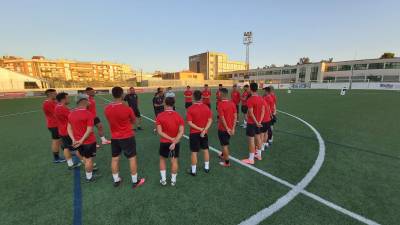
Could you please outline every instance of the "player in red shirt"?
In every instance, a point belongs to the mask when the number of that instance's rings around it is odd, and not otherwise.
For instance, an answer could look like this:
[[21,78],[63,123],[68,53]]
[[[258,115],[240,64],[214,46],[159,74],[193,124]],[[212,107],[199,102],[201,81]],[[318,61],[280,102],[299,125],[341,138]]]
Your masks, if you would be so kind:
[[210,91],[207,83],[206,85],[205,83],[204,88],[202,92],[202,99],[203,103],[207,105],[210,109],[211,108],[210,101],[211,91]]
[[96,91],[91,87],[87,87],[85,91],[86,93],[89,97],[89,103],[88,110],[93,114],[94,118],[94,125],[96,126],[98,133],[99,136],[103,145],[109,144],[112,142],[108,140],[107,140],[104,135],[104,128],[102,123],[100,119],[97,115],[96,102],[94,96],[95,98]]
[[170,157],[171,159],[171,186],[175,186],[178,168],[178,162],[180,146],[180,141],[183,135],[184,131],[184,121],[182,117],[176,112],[173,109],[175,102],[174,98],[168,96],[165,100],[165,111],[158,114],[155,122],[157,127],[157,131],[160,136],[160,146],[159,150],[160,158],[160,170],[161,178],[160,183],[163,187],[167,184],[166,179],[166,159]]
[[218,105],[221,100],[221,90],[223,87],[222,83],[221,85],[220,83],[218,86],[218,89],[216,93],[216,109],[218,109]]
[[193,94],[195,103],[192,106],[188,108],[186,115],[186,119],[190,128],[190,136],[189,138],[191,154],[191,169],[189,172],[192,176],[196,176],[197,158],[197,154],[200,150],[203,150],[204,158],[204,170],[207,174],[210,170],[209,165],[209,159],[208,131],[212,123],[212,113],[209,107],[202,103],[201,100],[202,93],[197,89]]
[[69,101],[68,94],[66,93],[59,93],[56,97],[58,103],[55,108],[55,117],[57,121],[58,127],[58,132],[60,136],[61,140],[61,147],[64,151],[64,156],[67,161],[68,169],[72,169],[80,166],[81,164],[80,162],[76,163],[74,163],[72,158],[71,151],[72,151],[76,150],[72,147],[72,141],[70,137],[69,138],[67,129],[68,121],[68,117],[70,113],[70,111],[68,107]]
[[[264,118],[265,110],[265,104],[263,98],[257,94],[258,88],[258,83],[251,83],[250,86],[251,93],[251,97],[247,101],[248,110],[247,117],[248,118],[246,130],[246,135],[248,136],[249,152],[249,158],[241,160],[243,162],[249,164],[254,164],[254,158],[261,160],[261,140],[260,129],[262,126],[262,122]],[[255,154],[257,148],[257,156]]]
[[271,128],[268,132],[268,145],[272,145],[273,139],[273,125],[276,123],[277,119],[276,115],[277,115],[276,105],[276,101],[277,101],[273,86],[268,86],[270,87],[266,87],[266,93],[270,103],[271,103],[271,111],[272,117],[271,124]]
[[222,147],[222,153],[220,157],[223,161],[219,164],[225,167],[230,167],[229,154],[229,145],[230,137],[235,134],[235,130],[237,119],[237,106],[234,102],[227,99],[228,95],[228,90],[225,88],[221,88],[221,101],[218,106],[218,113],[219,117],[218,124],[218,135],[220,143]]
[[136,151],[136,145],[135,134],[132,128],[135,123],[136,118],[132,109],[128,106],[123,103],[123,97],[124,90],[120,87],[112,87],[112,93],[114,101],[106,106],[104,112],[109,124],[111,132],[112,139],[111,140],[111,147],[112,157],[111,166],[112,174],[114,182],[114,187],[118,187],[122,183],[122,179],[119,175],[119,171],[120,167],[119,164],[121,152],[129,159],[130,169],[132,181],[132,188],[136,188],[144,184],[146,179],[142,178],[138,178],[137,170]]
[[246,128],[247,124],[247,115],[248,111],[247,100],[251,95],[251,94],[248,89],[249,89],[249,85],[245,84],[247,85],[244,85],[244,89],[242,94],[241,97],[241,102],[242,102],[241,106],[241,110],[243,114],[244,118],[242,126],[244,128]]
[[190,86],[187,86],[187,87],[184,93],[185,103],[185,107],[186,109],[190,107],[192,104],[192,98],[193,94]]
[[267,94],[267,88],[269,87],[267,87],[263,89],[266,91],[264,95],[263,98],[265,105],[265,113],[264,118],[262,124],[263,125],[261,129],[261,150],[263,151],[269,146],[268,143],[269,135],[271,132],[272,112],[272,103],[270,100],[270,99]]
[[232,90],[231,95],[231,99],[234,104],[235,104],[237,113],[239,112],[239,107],[241,99],[241,95],[237,87],[237,84],[234,84]]
[[55,89],[48,89],[45,91],[46,99],[42,105],[42,109],[45,115],[47,127],[51,134],[52,141],[51,142],[51,148],[53,155],[53,162],[56,163],[60,163],[65,162],[65,159],[64,159],[59,156],[60,144],[61,144],[60,139],[58,132],[57,120],[56,119],[54,113],[55,108],[57,104],[56,99],[56,97],[57,93]]
[[87,108],[89,104],[89,97],[84,94],[79,94],[76,99],[77,104],[77,108],[71,111],[68,117],[68,121],[67,130],[70,137],[72,141],[72,146],[78,150],[80,154],[83,158],[85,163],[86,179],[87,182],[94,182],[99,175],[93,173],[93,159],[96,154],[96,138],[93,131],[94,123],[94,118],[93,113],[89,112]]

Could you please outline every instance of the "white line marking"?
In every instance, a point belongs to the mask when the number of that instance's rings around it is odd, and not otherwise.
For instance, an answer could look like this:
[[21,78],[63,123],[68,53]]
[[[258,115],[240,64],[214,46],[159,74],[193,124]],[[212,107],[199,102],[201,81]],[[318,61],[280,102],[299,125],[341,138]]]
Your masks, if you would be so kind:
[[14,116],[27,114],[32,113],[38,112],[41,110],[33,110],[35,111],[30,111],[15,113],[10,114],[0,115],[0,118],[6,117],[10,117]]
[[[251,225],[259,223],[273,214],[285,206],[291,201],[300,193],[301,193],[331,208],[351,217],[359,221],[369,225],[379,225],[378,223],[372,220],[366,218],[356,213],[350,211],[318,196],[303,189],[311,182],[311,181],[316,175],[320,169],[323,163],[325,155],[325,145],[324,141],[318,131],[310,124],[304,120],[298,117],[288,113],[278,110],[279,112],[287,115],[297,119],[308,126],[315,134],[318,140],[319,144],[319,153],[317,158],[314,164],[307,174],[298,184],[294,185],[267,172],[250,165],[244,163],[240,160],[231,156],[230,155],[230,159],[235,162],[256,172],[273,180],[292,189],[292,190],[280,198],[274,203],[268,207],[260,211],[246,220],[241,222],[240,224],[245,225]],[[209,148],[210,150],[220,154],[221,152],[210,145]],[[154,122],[154,120],[146,116],[141,115],[148,120]],[[100,97],[109,102],[110,100],[103,97]],[[184,135],[185,139],[189,139],[188,135]]]

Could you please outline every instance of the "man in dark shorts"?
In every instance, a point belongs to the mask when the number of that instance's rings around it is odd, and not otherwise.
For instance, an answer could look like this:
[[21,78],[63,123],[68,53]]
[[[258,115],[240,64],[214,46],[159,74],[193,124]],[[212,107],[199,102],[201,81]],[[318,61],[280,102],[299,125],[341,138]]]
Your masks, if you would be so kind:
[[60,163],[65,162],[65,159],[61,158],[59,155],[60,147],[61,143],[60,138],[58,132],[57,121],[55,117],[54,112],[56,105],[57,105],[56,98],[57,93],[55,89],[48,89],[45,91],[46,99],[42,105],[42,109],[45,115],[47,128],[50,132],[52,141],[51,142],[51,148],[53,155],[53,162],[56,163]]
[[[247,117],[248,118],[246,130],[246,134],[248,138],[249,152],[249,156],[247,159],[243,159],[242,162],[253,165],[254,163],[254,158],[261,160],[261,152],[260,148],[261,144],[260,128],[262,127],[262,123],[265,111],[265,104],[263,98],[257,94],[258,88],[258,83],[251,83],[250,86],[251,93],[251,97],[247,101],[248,110]],[[257,155],[255,154],[257,149]]]
[[132,109],[135,115],[136,119],[136,124],[137,130],[142,130],[141,125],[141,114],[138,105],[139,103],[138,96],[135,91],[134,87],[130,87],[129,89],[129,93],[124,97],[124,101],[126,101],[131,109]]
[[85,94],[79,94],[76,99],[77,106],[78,107],[71,111],[68,117],[68,123],[67,130],[69,135],[72,140],[72,146],[78,150],[80,154],[83,158],[85,163],[86,181],[91,182],[95,181],[99,174],[93,173],[93,159],[96,155],[96,138],[93,131],[94,123],[94,118],[93,113],[89,112],[87,108],[89,104],[89,97]]
[[251,95],[248,89],[249,89],[249,85],[245,84],[247,85],[244,85],[244,89],[242,94],[241,97],[241,111],[243,114],[244,118],[242,126],[244,128],[246,128],[247,124],[247,113],[248,111],[247,100],[250,96]]
[[91,87],[87,87],[85,91],[87,93],[85,94],[89,96],[89,103],[88,110],[93,114],[94,120],[94,125],[96,126],[98,133],[98,134],[101,139],[101,141],[102,145],[106,145],[111,143],[110,141],[105,138],[104,131],[104,127],[100,119],[97,115],[96,102],[94,96],[95,98],[96,91]]
[[123,90],[120,86],[112,88],[112,93],[114,101],[107,105],[104,112],[106,117],[108,121],[111,132],[112,139],[111,140],[111,148],[112,156],[111,167],[114,184],[114,187],[118,187],[122,183],[122,179],[119,175],[119,171],[120,167],[119,165],[121,152],[124,152],[124,154],[129,160],[132,183],[132,188],[139,187],[145,183],[145,178],[138,178],[137,170],[136,151],[136,145],[135,134],[133,130],[131,129],[133,124],[135,123],[136,118],[132,109],[124,104],[123,103]]
[[189,138],[191,154],[191,170],[189,171],[189,175],[196,176],[197,159],[197,155],[200,150],[203,150],[204,158],[204,170],[207,174],[210,170],[209,163],[209,159],[208,130],[212,123],[212,113],[209,107],[201,102],[202,94],[199,90],[195,90],[193,94],[194,100],[194,104],[187,109],[186,115],[186,119],[190,128],[190,138]]
[[156,93],[155,94],[153,98],[153,105],[155,116],[156,118],[158,114],[164,111],[164,93],[162,88],[158,88]]
[[[241,99],[241,95],[240,92],[237,87],[237,84],[234,84],[232,90],[231,95],[231,99],[234,104],[235,104],[236,108],[236,112],[239,113],[239,107]],[[237,116],[237,122],[239,122],[239,118]]]
[[273,127],[274,125],[277,121],[277,112],[276,108],[277,100],[274,90],[273,86],[268,86],[267,88],[266,86],[266,91],[268,99],[271,104],[271,109],[272,117],[271,124],[271,128],[268,132],[268,145],[272,145],[273,139]]
[[210,99],[211,95],[211,92],[207,83],[206,85],[205,83],[204,88],[202,92],[202,99],[203,103],[207,105],[210,109],[211,107]]
[[221,101],[218,107],[218,113],[219,117],[218,122],[218,135],[220,143],[222,147],[222,153],[220,157],[222,160],[220,163],[221,166],[228,167],[230,166],[229,155],[229,145],[230,137],[235,134],[235,130],[237,119],[237,112],[236,105],[233,101],[229,101],[227,98],[228,94],[228,90],[225,88],[221,88]]
[[[58,132],[60,136],[61,140],[61,147],[64,151],[64,156],[67,161],[67,163],[68,169],[72,170],[73,169],[80,166],[81,164],[80,162],[74,163],[72,157],[71,152],[75,150],[72,146],[72,141],[67,132],[68,118],[70,111],[68,107],[69,101],[68,94],[66,93],[59,93],[56,97],[58,103],[55,108],[55,115],[57,122],[58,128]],[[80,156],[77,153],[78,157]]]
[[[261,134],[261,150],[264,151],[265,151],[265,149],[269,147],[268,141],[269,137],[270,132],[271,133],[272,113],[272,107],[270,99],[269,99],[267,94],[265,93],[263,97],[263,98],[265,105],[265,113],[264,118],[262,123]],[[266,90],[266,89],[267,88],[263,89]]]
[[160,146],[159,150],[160,158],[160,171],[161,177],[160,184],[165,187],[167,183],[166,178],[166,159],[171,158],[171,186],[175,186],[178,168],[178,162],[180,147],[180,141],[183,135],[184,131],[184,121],[182,117],[176,112],[173,109],[175,102],[174,98],[169,97],[165,99],[165,111],[158,114],[155,123],[157,127],[157,131],[160,136]]
[[185,107],[186,109],[190,107],[192,105],[192,101],[193,93],[190,86],[187,86],[185,92],[184,91]]

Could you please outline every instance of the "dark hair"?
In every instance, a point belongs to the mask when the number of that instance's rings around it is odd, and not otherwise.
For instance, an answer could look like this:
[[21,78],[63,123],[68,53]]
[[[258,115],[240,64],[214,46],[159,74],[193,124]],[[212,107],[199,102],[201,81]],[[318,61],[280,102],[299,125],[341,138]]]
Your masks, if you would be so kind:
[[220,91],[224,97],[225,96],[228,95],[228,89],[226,88],[221,88]]
[[222,87],[224,85],[220,84],[219,83],[219,87]]
[[250,85],[250,90],[254,92],[256,92],[258,89],[258,84],[254,82],[253,81]]
[[90,91],[95,90],[91,87],[88,87],[84,90],[86,91]]
[[208,87],[208,84],[205,84],[204,87]]
[[244,88],[248,88],[249,86],[250,85],[246,84],[245,83]]
[[199,90],[195,90],[193,93],[193,97],[195,101],[200,101],[202,97],[202,92]]
[[47,96],[51,93],[56,92],[56,90],[54,89],[47,89],[45,92],[46,97]]
[[68,94],[69,93],[62,92],[60,93],[58,93],[56,97],[56,100],[59,102],[63,101],[62,100],[67,98]]
[[114,87],[113,86],[111,93],[112,91],[112,96],[115,98],[121,98],[124,92],[122,88],[118,86]]
[[165,104],[168,106],[173,107],[175,103],[175,99],[172,97],[167,97],[165,100]]
[[190,88],[189,84],[187,87],[188,88]]
[[233,87],[237,87],[237,84],[233,84]]

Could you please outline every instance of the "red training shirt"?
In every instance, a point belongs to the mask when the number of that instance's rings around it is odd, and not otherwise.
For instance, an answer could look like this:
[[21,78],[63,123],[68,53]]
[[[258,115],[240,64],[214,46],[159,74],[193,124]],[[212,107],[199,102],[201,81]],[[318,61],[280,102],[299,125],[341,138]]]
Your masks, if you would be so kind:
[[249,92],[248,91],[244,91],[242,94],[241,100],[242,102],[242,106],[247,106],[247,102],[249,94]]
[[[212,113],[209,107],[203,103],[196,102],[191,106],[187,109],[186,118],[187,121],[190,121],[197,126],[203,128],[206,126],[209,119],[212,118]],[[200,133],[202,132],[198,130],[191,127],[190,130],[190,134],[196,133]]]
[[[260,96],[256,95],[252,95],[247,101],[248,110],[249,109],[251,109],[252,107],[254,115],[257,121],[261,121],[260,120],[262,116],[262,108],[265,108],[265,104],[263,98]],[[255,124],[256,123],[250,115],[250,110],[248,113],[248,119],[247,123],[251,124]]]
[[[179,127],[184,125],[184,121],[180,114],[172,110],[164,110],[166,111],[160,113],[157,117],[155,122],[157,126],[160,125],[164,133],[173,138],[176,137],[179,131]],[[171,141],[162,137],[160,139],[161,144],[162,143],[172,143]]]
[[55,108],[55,115],[57,122],[59,135],[62,136],[68,136],[67,127],[68,121],[68,117],[70,113],[70,111],[68,107],[62,104],[57,104]]
[[57,121],[54,114],[54,111],[57,104],[56,101],[52,100],[45,100],[43,103],[42,108],[45,115],[47,127],[50,128],[56,128],[57,126]]
[[221,92],[222,91],[218,90],[217,89],[216,96],[217,103],[221,101],[222,100],[221,97]]
[[[86,109],[78,108],[71,111],[68,117],[68,122],[72,127],[74,138],[77,141],[81,139],[85,133],[87,129],[87,127],[93,127],[94,125],[94,118],[93,114]],[[88,137],[83,143],[84,144],[91,144],[96,142],[96,140],[93,130]]]
[[222,131],[226,131],[226,129],[222,122],[222,118],[223,116],[229,129],[233,129],[234,122],[234,114],[237,113],[236,108],[236,106],[234,102],[227,100],[222,100],[218,106],[218,113],[219,117],[218,126],[218,130]]
[[93,115],[95,117],[97,116],[96,103],[95,99],[93,98],[95,97],[89,96],[89,104],[88,109]]
[[104,112],[110,126],[111,133],[112,139],[125,139],[130,138],[135,135],[132,129],[132,124],[135,122],[136,118],[132,109],[132,108],[122,103],[118,103],[112,102],[106,106]]
[[[203,103],[206,104],[210,104],[210,98],[211,94],[210,90],[204,90],[202,91]],[[203,98],[206,97],[208,98]]]
[[268,97],[268,95],[264,96],[263,95],[263,99],[265,104],[265,112],[264,117],[262,122],[267,122],[271,121],[271,117],[272,113],[271,108],[271,103]]
[[186,104],[188,102],[192,102],[192,96],[193,94],[191,90],[186,90],[184,93],[185,100]]
[[240,92],[236,90],[234,91],[232,91],[231,95],[231,99],[233,102],[234,103],[237,105],[239,105],[241,100]]

